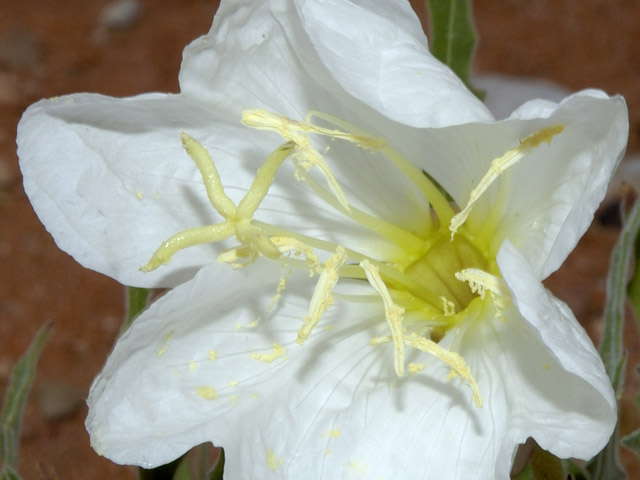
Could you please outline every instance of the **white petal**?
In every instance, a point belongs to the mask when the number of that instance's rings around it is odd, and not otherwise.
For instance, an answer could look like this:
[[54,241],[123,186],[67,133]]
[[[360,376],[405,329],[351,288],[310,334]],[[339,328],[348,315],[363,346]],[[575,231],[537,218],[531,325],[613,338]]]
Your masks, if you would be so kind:
[[[276,267],[255,265],[243,271],[220,270],[219,266],[204,267],[192,281],[180,286],[152,306],[119,341],[106,366],[92,387],[88,402],[90,409],[87,425],[96,451],[118,462],[153,466],[169,461],[199,442],[209,441],[226,448],[225,474],[232,478],[304,478],[366,478],[372,471],[386,478],[433,478],[446,473],[448,478],[463,479],[473,472],[492,479],[494,458],[467,446],[486,443],[494,422],[504,426],[505,418],[492,419],[471,405],[471,394],[457,381],[447,383],[448,370],[428,356],[411,355],[412,360],[426,362],[425,372],[400,382],[394,374],[391,345],[369,346],[372,337],[387,333],[380,306],[335,302],[303,347],[295,343],[296,331],[306,310],[311,280],[293,276],[272,315],[266,310],[281,271]],[[250,354],[271,354],[274,342],[280,344],[286,353],[269,363],[250,358]],[[262,315],[257,327],[248,325]],[[214,349],[215,362],[209,357]]]
[[628,134],[628,115],[624,100],[620,97],[608,97],[601,92],[592,91],[577,94],[568,98],[552,110],[545,106],[546,102],[530,102],[513,114],[512,118],[527,118],[536,114],[543,118],[508,123],[509,127],[519,130],[525,128],[528,133],[544,126],[560,124],[566,126],[562,133],[553,138],[550,145],[542,145],[511,169],[511,191],[502,220],[502,232],[524,255],[539,279],[545,278],[559,267],[591,223],[595,211],[604,197],[608,183],[624,152]]
[[[437,127],[476,121],[489,121],[493,118],[486,108],[462,83],[452,72],[429,53],[425,36],[417,30],[418,22],[415,16],[409,21],[408,2],[395,2],[387,7],[374,6],[369,2],[350,2],[334,0],[319,2],[298,2],[303,28],[309,36],[317,53],[333,77],[347,92],[384,115],[398,122],[415,127]],[[393,7],[402,12],[400,23],[392,12]]]
[[[118,462],[152,466],[169,461],[196,443],[211,441],[226,448],[227,474],[232,478],[260,478],[268,471],[266,449],[271,448],[279,456],[290,451],[304,433],[296,428],[298,421],[313,426],[317,465],[322,465],[328,437],[323,439],[320,434],[331,429],[331,424],[314,425],[313,413],[324,419],[317,396],[322,396],[326,402],[345,408],[352,397],[351,384],[340,385],[340,376],[355,369],[355,382],[361,381],[366,365],[351,364],[355,346],[365,346],[369,357],[375,350],[369,346],[371,319],[354,316],[355,308],[339,323],[323,320],[303,347],[295,343],[295,339],[307,310],[314,280],[305,273],[290,280],[280,301],[270,313],[268,306],[274,296],[282,270],[278,265],[259,263],[237,272],[219,263],[203,268],[194,279],[178,287],[152,305],[118,342],[104,369],[92,387],[88,402],[90,409],[87,425],[95,450]],[[251,354],[266,355],[274,352],[274,343],[281,345],[285,353],[269,362],[251,358]],[[344,364],[343,371],[331,371],[336,364]],[[307,406],[305,398],[310,393],[311,404]],[[279,441],[288,448],[281,452]],[[199,392],[198,387],[212,387]]]
[[[554,137],[549,144],[543,143],[506,171],[480,198],[473,206],[467,223],[475,232],[481,229],[493,208],[499,208],[500,223],[493,237],[492,249],[495,254],[506,237],[525,255],[535,273],[541,280],[557,269],[585,231],[606,191],[607,184],[624,150],[628,132],[627,110],[622,97],[608,97],[600,92],[589,91],[569,97],[559,105],[537,100],[525,104],[508,119],[494,123],[475,123],[439,129],[408,131],[401,148],[409,158],[433,176],[452,196],[460,206],[466,206],[471,192],[490,169],[492,160],[517,147],[521,140],[545,127],[564,125],[564,131]],[[507,186],[506,200],[501,203],[496,201],[500,187],[505,181]]]
[[[512,361],[523,370],[513,386],[518,414],[515,424],[523,433],[528,432],[544,448],[561,457],[574,457],[588,459],[602,449],[607,442],[616,424],[616,401],[601,359],[588,337],[567,306],[545,290],[528,266],[527,261],[508,240],[501,249],[498,258],[499,269],[512,292],[514,303],[527,323],[514,329],[510,337],[503,337],[504,344],[514,353]],[[523,338],[521,345],[516,344],[515,334]],[[517,323],[512,320],[507,320],[506,324]],[[528,408],[522,408],[524,403],[528,404]],[[516,383],[519,377],[522,384]],[[525,389],[525,383],[531,386]]]
[[[202,263],[215,259],[215,253],[208,247],[193,248],[178,257],[166,268],[147,274],[137,271],[165,239],[181,230],[218,221],[208,201],[198,172],[181,145],[180,134],[184,130],[196,137],[212,130],[231,139],[241,138],[243,127],[226,124],[205,107],[178,96],[152,94],[126,99],[115,99],[96,95],[80,94],[52,100],[42,100],[26,111],[18,127],[18,152],[26,190],[35,209],[61,249],[67,251],[86,267],[105,273],[128,285],[149,286],[170,286],[190,278]],[[238,168],[234,178],[241,177],[248,186],[252,179],[250,170]]]
[[[227,455],[226,474],[231,478],[298,478],[343,479],[368,478],[374,473],[388,479],[472,478],[507,479],[516,445],[532,434],[555,453],[587,457],[607,433],[594,440],[604,415],[608,423],[612,408],[581,378],[566,371],[516,314],[507,322],[482,315],[467,331],[453,332],[454,345],[466,359],[485,399],[483,409],[472,406],[470,389],[457,380],[447,382],[448,368],[431,357],[411,351],[406,361],[424,363],[424,370],[401,380],[395,377],[391,344],[370,346],[371,338],[388,333],[379,305],[346,303],[339,296],[304,345],[295,344],[296,332],[306,311],[314,280],[294,273],[274,311],[267,310],[280,275],[279,266],[256,264],[238,272],[213,264],[154,304],[119,341],[105,368],[91,389],[87,425],[95,449],[117,462],[154,466],[171,460],[197,443],[208,441],[224,447]],[[274,343],[281,345],[285,353],[268,363],[249,356],[275,353]],[[261,316],[258,325],[248,325]]]

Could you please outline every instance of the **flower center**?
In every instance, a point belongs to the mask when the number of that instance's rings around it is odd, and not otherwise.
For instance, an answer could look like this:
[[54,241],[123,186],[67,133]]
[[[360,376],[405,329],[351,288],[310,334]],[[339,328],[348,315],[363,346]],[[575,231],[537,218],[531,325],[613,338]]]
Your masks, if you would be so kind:
[[[405,274],[413,279],[419,284],[439,298],[446,300],[445,313],[462,312],[476,296],[469,287],[469,285],[456,278],[455,274],[466,269],[475,268],[484,271],[488,269],[488,262],[476,247],[465,237],[460,235],[451,240],[446,236],[440,236],[423,256],[407,267]],[[420,292],[414,292],[419,296]]]
[[[216,168],[206,149],[184,132],[181,138],[185,149],[200,170],[211,205],[225,219],[217,224],[197,227],[175,234],[159,247],[142,270],[150,271],[169,261],[176,252],[189,246],[220,241],[235,237],[239,245],[221,253],[217,259],[236,268],[249,266],[259,256],[286,263],[287,268],[301,268],[318,275],[318,280],[296,340],[300,344],[304,343],[333,302],[333,289],[340,280],[367,281],[371,288],[370,295],[343,295],[348,301],[381,302],[390,335],[370,339],[372,346],[389,343],[393,345],[395,371],[400,377],[405,375],[405,346],[437,357],[451,368],[450,378],[459,377],[471,387],[475,404],[481,407],[482,401],[478,387],[462,356],[437,344],[444,335],[465,320],[470,305],[477,298],[484,300],[487,289],[497,316],[508,306],[511,297],[508,289],[497,273],[495,258],[489,258],[482,246],[501,213],[502,205],[494,206],[481,232],[469,231],[465,223],[474,205],[485,191],[511,167],[542,142],[548,142],[563,129],[561,125],[543,129],[521,141],[520,145],[492,161],[489,170],[471,193],[467,204],[460,212],[432,180],[389,146],[385,139],[375,137],[342,120],[320,112],[310,112],[303,123],[261,110],[243,111],[243,122],[249,127],[277,132],[286,141],[267,157],[243,199],[236,205],[226,194]],[[429,223],[416,234],[351,205],[320,151],[311,143],[310,134],[351,143],[362,149],[379,153],[413,183],[428,201],[431,211],[426,217]],[[281,165],[289,158],[294,162],[296,179],[305,183],[310,191],[338,213],[387,242],[373,253],[365,254],[358,242],[342,245],[256,220],[255,214],[270,188]],[[324,179],[326,186],[321,185],[308,173],[313,167]],[[278,299],[286,284],[286,275],[280,279],[274,301]],[[337,128],[322,127],[310,121],[315,118]],[[415,364],[409,364],[409,373],[422,370]]]

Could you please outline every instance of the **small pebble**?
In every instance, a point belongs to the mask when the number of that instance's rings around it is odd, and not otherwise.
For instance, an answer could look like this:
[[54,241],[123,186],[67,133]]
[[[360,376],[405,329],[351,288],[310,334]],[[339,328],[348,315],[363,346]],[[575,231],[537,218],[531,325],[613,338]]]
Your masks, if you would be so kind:
[[100,19],[100,26],[113,30],[125,30],[133,26],[140,16],[142,11],[142,6],[139,0],[116,0],[105,7],[102,11]]

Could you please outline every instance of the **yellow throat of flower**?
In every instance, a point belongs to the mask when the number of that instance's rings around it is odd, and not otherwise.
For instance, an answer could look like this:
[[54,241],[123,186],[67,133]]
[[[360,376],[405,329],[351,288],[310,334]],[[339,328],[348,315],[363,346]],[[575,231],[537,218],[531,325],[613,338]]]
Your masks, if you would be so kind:
[[[226,194],[214,163],[206,149],[186,133],[181,134],[183,146],[201,173],[210,203],[224,220],[216,224],[197,227],[177,233],[162,243],[142,270],[151,271],[166,263],[181,249],[200,244],[218,242],[234,237],[239,245],[221,253],[217,259],[236,268],[248,266],[260,256],[317,274],[318,279],[305,316],[298,331],[297,342],[303,345],[333,301],[333,289],[340,279],[355,279],[368,282],[372,289],[371,295],[345,296],[350,301],[381,302],[390,335],[371,338],[371,345],[392,344],[394,355],[394,368],[398,376],[405,376],[405,348],[409,347],[435,356],[451,368],[450,378],[459,377],[471,387],[475,405],[482,406],[481,394],[470,370],[460,355],[439,345],[440,338],[467,319],[473,303],[489,304],[498,317],[511,301],[510,293],[500,275],[488,244],[503,207],[504,195],[491,210],[481,232],[471,232],[464,226],[473,207],[488,188],[522,158],[544,142],[548,143],[565,128],[557,125],[545,128],[523,139],[519,145],[492,161],[488,171],[471,193],[465,207],[459,211],[431,179],[388,145],[385,139],[375,137],[344,121],[320,112],[310,112],[304,121],[297,121],[262,110],[243,111],[242,120],[249,127],[277,132],[285,141],[270,154],[258,170],[255,179],[242,200],[236,205]],[[379,218],[351,205],[320,151],[313,144],[310,136],[321,136],[352,143],[355,147],[382,155],[414,184],[429,202],[431,223],[417,233],[408,231],[388,220]],[[343,216],[395,245],[401,253],[390,260],[384,250],[377,255],[364,255],[356,245],[341,245],[262,222],[253,217],[270,188],[280,167],[288,158],[294,162],[296,179],[305,183],[311,192]],[[327,185],[321,185],[307,173],[316,168]],[[274,297],[274,303],[285,287],[286,280],[283,274]],[[413,373],[423,369],[410,363],[408,372]],[[315,118],[331,128],[312,123]]]

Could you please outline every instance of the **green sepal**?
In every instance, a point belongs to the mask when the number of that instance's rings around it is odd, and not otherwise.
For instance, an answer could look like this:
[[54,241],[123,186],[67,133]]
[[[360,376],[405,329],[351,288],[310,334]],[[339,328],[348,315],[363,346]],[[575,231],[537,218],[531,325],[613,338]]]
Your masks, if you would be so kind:
[[429,16],[430,47],[431,53],[440,61],[451,68],[456,74],[477,97],[483,99],[483,94],[472,87],[470,80],[471,65],[477,39],[476,32],[472,17],[470,0],[427,0],[428,18]]
[[20,478],[16,471],[18,460],[18,452],[20,431],[22,418],[27,399],[34,380],[39,357],[51,333],[52,323],[47,323],[40,329],[23,355],[17,362],[12,370],[3,405],[0,415],[0,456],[4,462],[2,470],[0,471],[2,480]]
[[147,305],[150,289],[135,287],[126,286],[126,304],[127,306],[125,322],[122,328],[121,333],[127,330],[134,320],[138,316],[144,311]]

